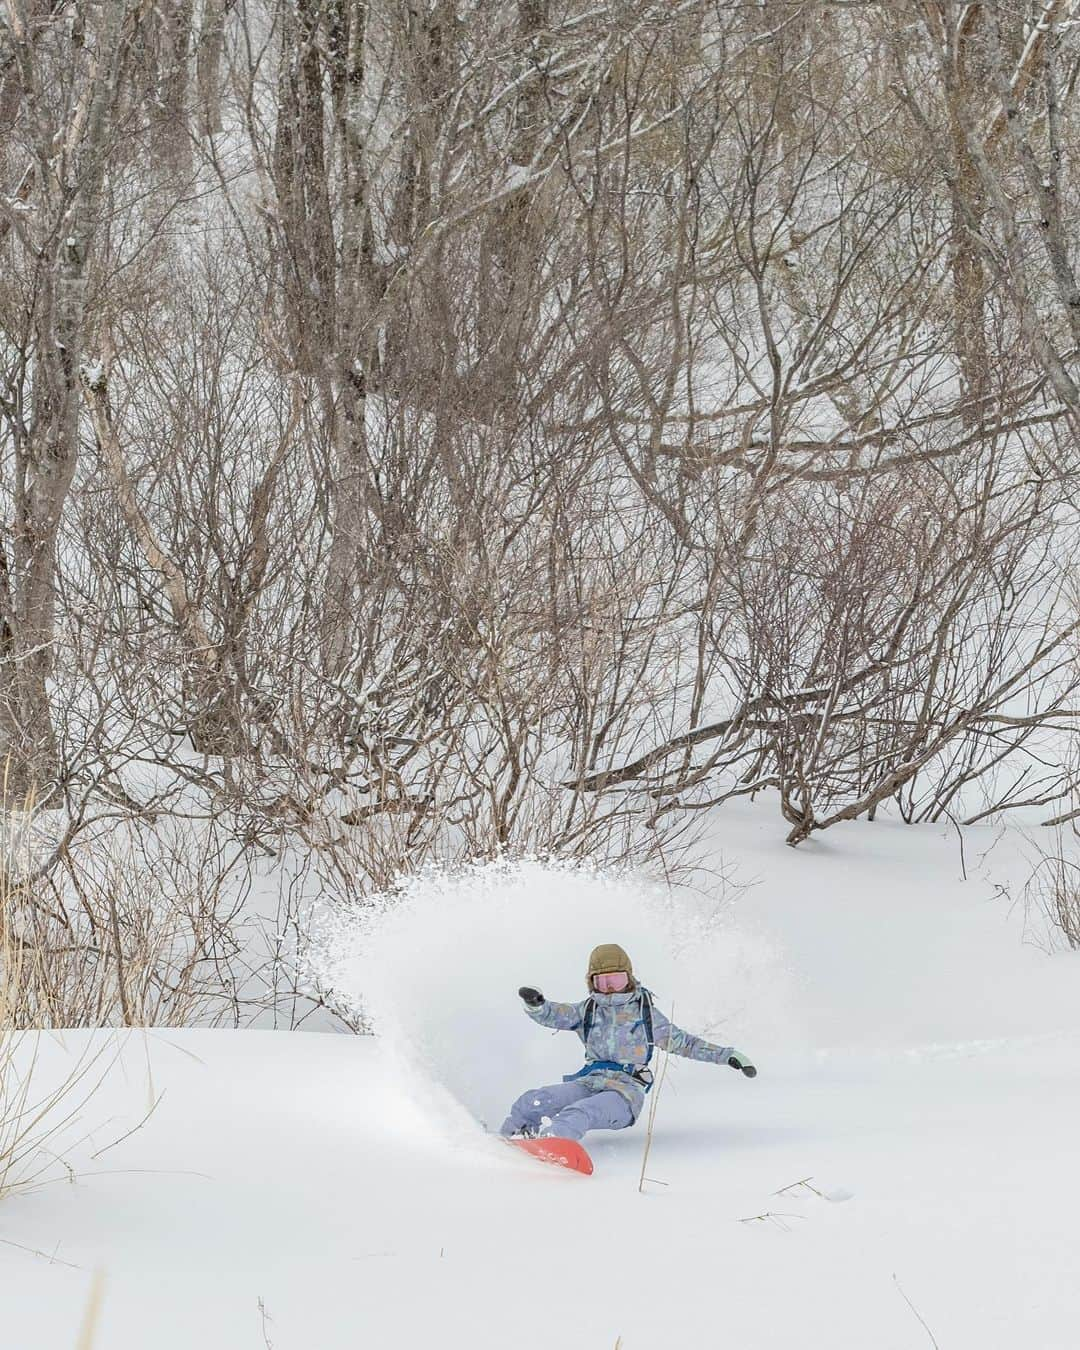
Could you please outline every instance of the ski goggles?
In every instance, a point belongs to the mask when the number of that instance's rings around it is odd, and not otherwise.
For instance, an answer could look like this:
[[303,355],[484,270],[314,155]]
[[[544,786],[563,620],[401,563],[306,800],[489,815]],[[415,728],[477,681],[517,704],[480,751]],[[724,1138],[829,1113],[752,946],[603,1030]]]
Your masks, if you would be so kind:
[[603,973],[594,975],[593,980],[596,991],[602,993],[610,993],[623,992],[630,987],[630,978],[628,973],[624,971],[616,972]]

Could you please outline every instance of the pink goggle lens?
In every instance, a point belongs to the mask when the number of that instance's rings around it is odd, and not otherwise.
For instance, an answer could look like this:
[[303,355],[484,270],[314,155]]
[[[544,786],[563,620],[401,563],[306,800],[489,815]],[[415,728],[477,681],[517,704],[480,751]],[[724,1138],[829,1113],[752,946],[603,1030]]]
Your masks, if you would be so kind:
[[597,974],[594,978],[595,987],[598,992],[608,993],[625,991],[629,984],[629,977],[627,972]]

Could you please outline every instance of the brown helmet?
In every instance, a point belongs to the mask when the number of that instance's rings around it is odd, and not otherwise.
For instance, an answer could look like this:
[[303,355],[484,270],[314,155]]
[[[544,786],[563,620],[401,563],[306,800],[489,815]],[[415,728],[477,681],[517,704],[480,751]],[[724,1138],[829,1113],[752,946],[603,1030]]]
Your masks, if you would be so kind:
[[587,974],[587,985],[591,992],[593,988],[593,977],[598,974],[612,973],[625,971],[630,979],[630,989],[636,987],[631,960],[623,948],[617,944],[603,944],[593,949],[589,959]]

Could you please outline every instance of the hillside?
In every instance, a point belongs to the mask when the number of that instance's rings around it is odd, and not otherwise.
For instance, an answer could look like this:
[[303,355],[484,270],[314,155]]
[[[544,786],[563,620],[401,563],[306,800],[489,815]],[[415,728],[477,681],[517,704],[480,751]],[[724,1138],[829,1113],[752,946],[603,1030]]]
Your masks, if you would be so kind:
[[[775,843],[749,808],[725,821],[726,903],[687,895],[672,903],[629,879],[552,873],[536,866],[419,882],[358,939],[339,929],[332,939],[342,991],[366,972],[375,1036],[194,1030],[120,1034],[120,1062],[82,1113],[94,1134],[70,1153],[79,1175],[0,1206],[0,1278],[9,1350],[74,1348],[95,1269],[105,1281],[97,1350],[190,1350],[487,1347],[650,1350],[695,1346],[993,1350],[1073,1347],[1080,1304],[1071,1258],[1076,1201],[1075,1123],[1080,1102],[1080,992],[1075,955],[1039,948],[1040,923],[1013,901],[1026,870],[1020,837],[968,831],[964,881],[955,837],[938,830],[859,825],[797,855]],[[576,1068],[576,1040],[547,1035],[522,1016],[513,990],[526,977],[545,982],[553,997],[578,998],[574,973],[594,935],[616,926],[661,1003],[684,1025],[732,1041],[755,1057],[759,1078],[672,1060],[660,1089],[645,1191],[638,1192],[646,1128],[588,1138],[597,1172],[583,1180],[511,1155],[476,1123],[542,1074]],[[47,1070],[102,1033],[68,1033],[44,1045]],[[90,1157],[137,1123],[160,1094],[151,1118],[95,1161]],[[414,948],[410,925],[426,925],[429,941]]]

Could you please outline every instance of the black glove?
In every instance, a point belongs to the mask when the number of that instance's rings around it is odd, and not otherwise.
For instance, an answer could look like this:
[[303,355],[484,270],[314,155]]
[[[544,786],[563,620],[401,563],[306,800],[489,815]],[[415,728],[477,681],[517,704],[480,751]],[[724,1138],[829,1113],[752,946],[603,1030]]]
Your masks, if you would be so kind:
[[538,1007],[545,1001],[542,993],[537,989],[530,987],[523,987],[518,990],[519,997],[530,1007]]
[[748,1058],[740,1053],[736,1053],[729,1057],[727,1062],[729,1066],[742,1071],[747,1078],[752,1078],[756,1076],[757,1072],[756,1068],[749,1062]]

